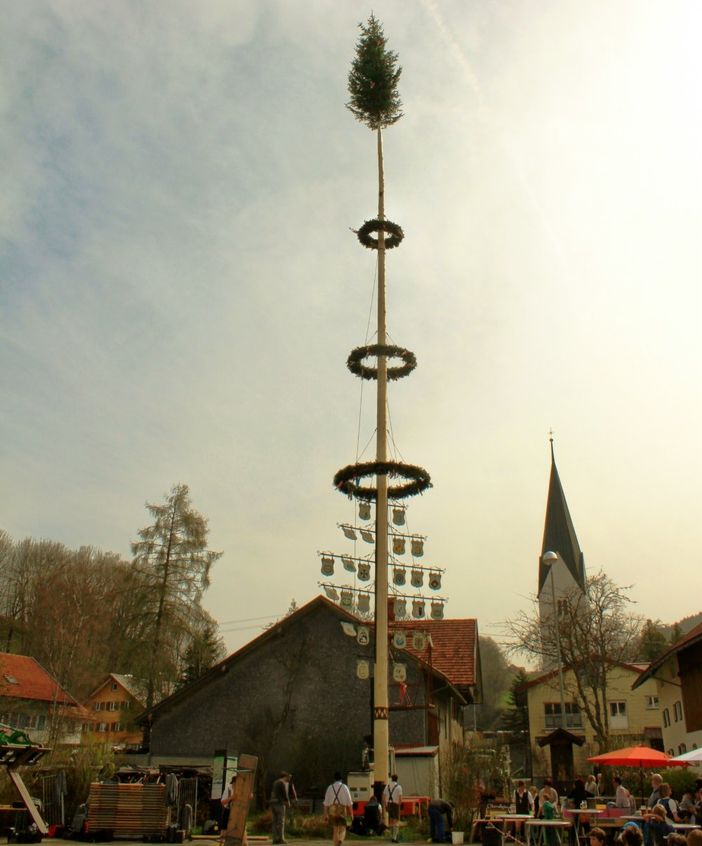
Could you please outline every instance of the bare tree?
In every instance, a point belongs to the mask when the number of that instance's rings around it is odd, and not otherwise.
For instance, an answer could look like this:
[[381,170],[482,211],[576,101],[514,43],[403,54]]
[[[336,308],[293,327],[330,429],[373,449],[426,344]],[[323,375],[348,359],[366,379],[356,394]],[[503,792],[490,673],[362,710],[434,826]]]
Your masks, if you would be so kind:
[[506,622],[509,651],[540,659],[546,666],[558,666],[559,660],[572,671],[566,675],[566,693],[578,706],[589,722],[601,751],[608,749],[609,727],[607,703],[608,679],[615,661],[634,661],[639,647],[643,618],[628,611],[632,601],[627,594],[629,587],[619,586],[601,571],[587,579],[585,593],[575,589],[560,603],[558,613],[544,619],[539,616],[538,600],[534,599],[530,612],[522,612],[513,620]]

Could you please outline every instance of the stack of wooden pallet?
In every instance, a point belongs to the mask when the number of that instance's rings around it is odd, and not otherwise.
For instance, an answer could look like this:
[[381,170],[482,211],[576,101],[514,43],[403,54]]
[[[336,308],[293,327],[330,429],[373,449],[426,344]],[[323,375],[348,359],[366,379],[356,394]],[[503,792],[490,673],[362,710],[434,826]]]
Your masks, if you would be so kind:
[[88,805],[88,830],[92,833],[100,831],[110,831],[115,836],[145,836],[159,835],[165,833],[167,811],[165,799],[165,784],[108,784],[95,783],[90,786]]

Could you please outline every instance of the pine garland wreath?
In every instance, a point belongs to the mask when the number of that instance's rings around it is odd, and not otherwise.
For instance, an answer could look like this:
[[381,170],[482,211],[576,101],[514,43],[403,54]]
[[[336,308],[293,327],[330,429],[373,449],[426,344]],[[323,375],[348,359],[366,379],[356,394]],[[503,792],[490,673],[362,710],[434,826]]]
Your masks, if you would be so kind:
[[361,34],[356,46],[356,55],[350,70],[348,80],[349,101],[346,105],[358,120],[373,130],[384,128],[397,122],[402,116],[402,105],[397,88],[402,70],[397,64],[397,53],[386,49],[387,41],[380,23],[372,13],[366,24],[359,23]]
[[384,238],[384,249],[392,249],[399,246],[405,236],[400,225],[387,220],[375,219],[366,221],[360,229],[354,231],[362,245],[368,248],[377,250],[379,246],[378,239],[371,236],[371,233],[381,231],[388,233],[388,236]]
[[387,380],[397,380],[410,374],[417,366],[416,356],[409,350],[397,346],[376,344],[358,347],[351,352],[347,360],[347,366],[350,371],[359,377],[370,380],[378,378],[378,367],[371,367],[361,364],[364,358],[383,355],[388,358],[400,358],[405,363],[401,366],[387,368]]
[[404,484],[388,486],[387,492],[389,499],[402,499],[422,493],[432,486],[429,473],[421,467],[400,462],[388,461],[390,462],[362,462],[346,466],[337,472],[334,477],[334,484],[337,489],[351,498],[373,501],[377,500],[377,487],[362,487],[357,484],[359,480],[370,476],[385,475],[392,477],[399,477],[409,480]]

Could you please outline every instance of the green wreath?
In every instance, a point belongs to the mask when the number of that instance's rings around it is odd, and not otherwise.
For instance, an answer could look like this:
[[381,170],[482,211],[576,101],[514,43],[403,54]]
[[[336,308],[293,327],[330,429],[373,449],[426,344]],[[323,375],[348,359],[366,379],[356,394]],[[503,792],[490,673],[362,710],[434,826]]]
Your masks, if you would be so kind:
[[429,473],[422,467],[403,463],[390,461],[391,462],[365,462],[349,465],[336,472],[334,479],[334,485],[338,490],[351,498],[373,501],[377,500],[377,487],[362,487],[357,483],[362,478],[380,475],[398,476],[408,480],[405,484],[388,486],[387,493],[389,499],[402,499],[422,493],[432,486]]
[[397,380],[410,374],[417,367],[417,361],[413,352],[397,346],[375,344],[356,348],[352,351],[347,360],[347,366],[350,371],[359,377],[370,380],[378,378],[378,367],[370,367],[362,364],[362,360],[367,357],[378,356],[382,355],[388,358],[400,358],[405,363],[401,366],[387,368],[387,379],[392,380]]
[[368,248],[377,250],[379,247],[379,239],[371,237],[371,233],[376,232],[383,231],[388,234],[384,241],[384,245],[385,249],[391,249],[396,247],[400,244],[404,237],[403,229],[397,224],[386,220],[375,219],[365,222],[359,230],[354,230],[361,244]]

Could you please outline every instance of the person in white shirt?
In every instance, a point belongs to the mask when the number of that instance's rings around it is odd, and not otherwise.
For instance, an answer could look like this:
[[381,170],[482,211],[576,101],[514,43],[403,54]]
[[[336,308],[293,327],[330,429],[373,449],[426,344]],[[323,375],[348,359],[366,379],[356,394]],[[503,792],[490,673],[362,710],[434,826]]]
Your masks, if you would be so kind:
[[232,775],[230,782],[225,789],[220,800],[222,808],[221,827],[221,831],[225,833],[227,826],[230,813],[230,805],[234,797],[234,787],[236,779],[236,775]]
[[398,782],[398,776],[394,773],[390,778],[390,783],[385,786],[382,798],[383,806],[388,814],[389,825],[391,832],[391,840],[394,844],[399,842],[399,830],[403,792],[401,785]]
[[629,790],[624,786],[620,777],[616,776],[613,779],[615,787],[615,807],[627,809],[631,809],[631,795]]
[[324,819],[332,824],[332,836],[334,846],[339,846],[345,840],[347,825],[347,817],[352,816],[353,802],[349,789],[342,781],[340,772],[336,772],[332,783],[327,788],[324,799]]

